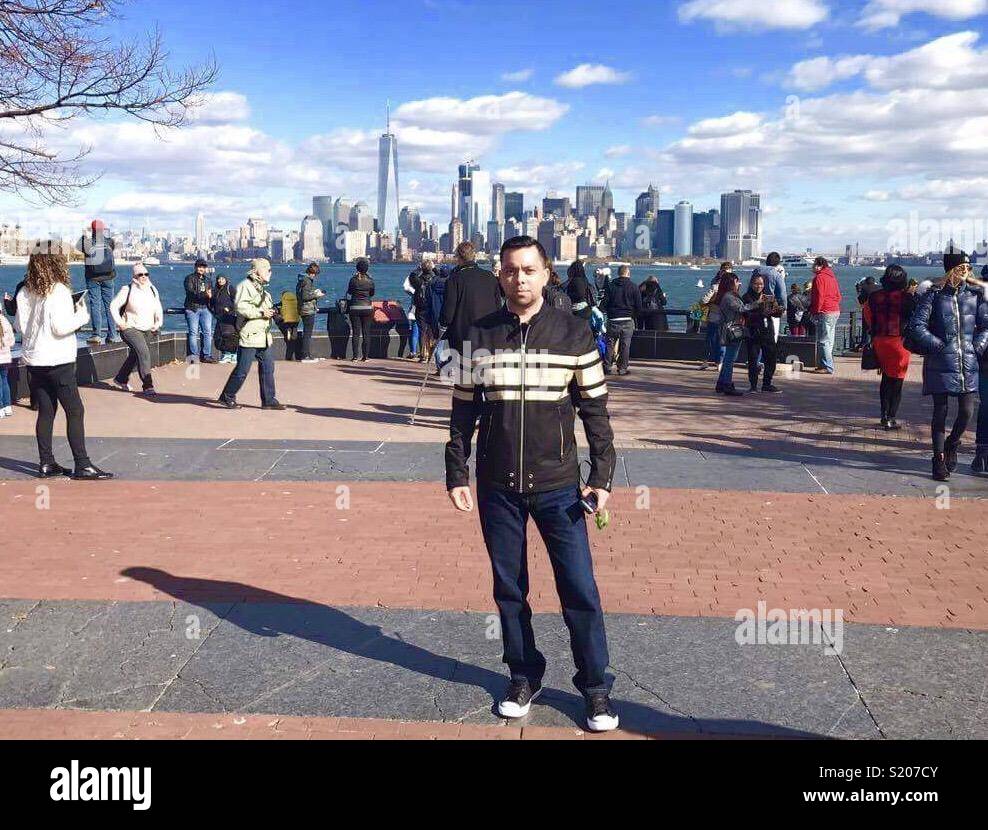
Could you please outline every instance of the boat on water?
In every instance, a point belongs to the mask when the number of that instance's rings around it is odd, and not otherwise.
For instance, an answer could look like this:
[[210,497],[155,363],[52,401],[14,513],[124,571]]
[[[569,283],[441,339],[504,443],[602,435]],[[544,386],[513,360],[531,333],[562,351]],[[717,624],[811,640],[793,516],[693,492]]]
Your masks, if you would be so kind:
[[806,255],[787,255],[782,258],[782,266],[788,271],[794,269],[810,268],[813,262],[812,258]]
[[741,262],[741,267],[755,267],[759,266],[763,264],[761,260],[755,259],[747,259]]
[[5,266],[26,266],[29,261],[29,256],[21,256],[4,254],[0,254],[0,267]]

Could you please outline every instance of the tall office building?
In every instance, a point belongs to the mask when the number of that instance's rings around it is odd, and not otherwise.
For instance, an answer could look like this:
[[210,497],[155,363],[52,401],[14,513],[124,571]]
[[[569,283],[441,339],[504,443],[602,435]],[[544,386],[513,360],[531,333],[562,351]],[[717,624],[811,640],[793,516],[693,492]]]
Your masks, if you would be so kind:
[[505,225],[492,219],[487,222],[487,248],[489,253],[493,255],[498,254],[504,241]]
[[334,228],[339,228],[340,224],[349,226],[350,214],[352,203],[349,198],[342,196],[334,200],[333,213],[333,224]]
[[322,222],[323,226],[323,236],[324,244],[327,248],[326,253],[331,243],[332,233],[334,225],[334,206],[332,196],[315,196],[313,200],[312,214]]
[[315,215],[309,215],[303,219],[300,232],[301,250],[301,259],[305,261],[317,260],[324,258],[323,229],[322,223]]
[[694,213],[693,220],[693,255],[698,257],[715,258],[719,256],[720,231],[720,213],[716,209],[701,213]]
[[495,183],[492,185],[491,208],[491,220],[503,226],[506,219],[505,186],[501,183]]
[[674,238],[673,255],[679,257],[687,257],[692,255],[693,229],[693,207],[690,202],[683,200],[676,204],[674,215]]
[[726,260],[739,262],[760,257],[761,249],[760,195],[748,190],[737,190],[731,193],[722,194],[720,215],[721,221],[721,256]]
[[458,217],[463,227],[463,239],[473,240],[474,236],[485,232],[490,216],[490,198],[491,190],[490,173],[481,170],[476,162],[471,161],[459,166],[458,197]]
[[601,229],[609,226],[611,217],[613,213],[613,195],[609,187],[609,181],[605,186],[601,196],[600,203],[597,210],[598,225]]
[[[379,138],[377,219],[381,232],[391,233],[393,229],[390,222],[397,221],[399,210],[398,162],[397,153],[397,141],[395,135],[391,133],[390,124],[390,102],[387,104],[387,125],[386,132]],[[389,188],[393,188],[394,194],[394,213],[389,218]]]
[[203,255],[208,252],[208,242],[204,214],[201,212],[197,214],[195,229],[195,242],[196,254]]
[[675,210],[660,210],[656,216],[655,240],[652,249],[654,255],[663,256],[669,256],[673,255],[674,248]]
[[419,211],[415,208],[407,206],[399,211],[398,220],[398,224],[399,232],[407,239],[408,245],[411,250],[419,250],[423,236],[423,222]]
[[505,195],[505,219],[514,219],[520,223],[524,222],[525,217],[524,212],[524,194],[520,192],[507,192]]
[[635,218],[654,218],[658,214],[660,207],[660,195],[658,189],[650,184],[647,190],[639,195],[636,200],[635,207]]
[[570,201],[568,197],[560,197],[555,194],[548,194],[543,200],[543,213],[547,216],[551,214],[558,218],[563,219],[569,218],[572,212]]
[[374,232],[374,218],[366,202],[359,201],[350,208],[349,224],[350,230],[360,231],[366,234]]
[[591,216],[597,216],[598,211],[604,191],[604,186],[596,185],[584,185],[576,187],[576,212],[578,217],[582,219]]

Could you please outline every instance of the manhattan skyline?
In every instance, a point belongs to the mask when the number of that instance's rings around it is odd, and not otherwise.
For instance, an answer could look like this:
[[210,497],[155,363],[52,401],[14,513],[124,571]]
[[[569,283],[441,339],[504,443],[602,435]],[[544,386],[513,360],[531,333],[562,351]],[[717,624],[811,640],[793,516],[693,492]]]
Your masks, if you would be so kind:
[[[402,206],[416,207],[429,222],[449,223],[451,171],[472,158],[509,192],[523,192],[529,204],[554,191],[573,197],[577,185],[612,183],[615,209],[630,211],[639,192],[654,181],[666,206],[716,207],[723,192],[746,188],[764,194],[765,248],[835,250],[850,242],[883,251],[890,222],[907,219],[912,211],[934,219],[988,215],[981,163],[986,110],[985,3],[810,0],[720,3],[704,0],[661,4],[633,3],[609,10],[589,3],[498,4],[496,15],[485,4],[436,0],[415,4],[368,3],[358,9],[325,9],[305,0],[296,10],[307,26],[286,26],[283,10],[261,9],[251,21],[241,20],[226,0],[197,7],[147,2],[142,15],[119,24],[125,33],[159,25],[180,61],[214,51],[223,73],[189,127],[159,139],[147,124],[81,120],[52,139],[57,148],[91,147],[86,166],[103,175],[77,208],[38,208],[9,195],[0,200],[2,222],[21,222],[29,234],[81,224],[97,214],[116,227],[148,227],[188,233],[199,211],[207,215],[211,231],[240,225],[246,216],[263,215],[272,226],[297,227],[317,193],[378,205],[382,134],[394,133],[401,157],[400,192],[389,193],[386,228],[392,230]],[[278,48],[301,49],[313,31],[326,34],[301,64],[290,60],[249,61],[243,49],[278,37]],[[377,60],[356,33],[371,19],[383,51]],[[382,104],[392,99],[390,132]]]

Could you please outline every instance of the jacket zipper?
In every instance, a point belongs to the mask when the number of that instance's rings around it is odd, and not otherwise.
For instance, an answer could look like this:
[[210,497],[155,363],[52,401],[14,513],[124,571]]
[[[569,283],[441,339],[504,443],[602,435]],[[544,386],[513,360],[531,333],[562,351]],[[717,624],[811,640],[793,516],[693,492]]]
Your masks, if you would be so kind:
[[519,493],[524,493],[524,445],[525,423],[525,379],[527,339],[531,324],[527,324],[521,335],[520,376],[520,436],[519,459]]
[[962,385],[962,389],[967,392],[966,376],[965,375],[963,361],[963,347],[960,316],[959,311],[958,295],[955,293],[952,300],[955,317],[957,345],[957,354],[958,368]]
[[560,415],[559,419],[560,441],[560,462],[564,461],[564,438],[562,418],[561,413],[557,411],[556,413]]

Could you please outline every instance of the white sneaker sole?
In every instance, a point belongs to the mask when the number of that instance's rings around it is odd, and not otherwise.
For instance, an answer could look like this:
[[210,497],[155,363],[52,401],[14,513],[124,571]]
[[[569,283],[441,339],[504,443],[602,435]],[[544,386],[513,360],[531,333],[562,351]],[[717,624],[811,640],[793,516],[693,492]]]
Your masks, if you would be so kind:
[[616,716],[598,716],[592,719],[588,718],[587,723],[588,729],[592,732],[606,732],[616,730],[619,724],[619,718]]
[[539,689],[532,696],[528,703],[524,706],[520,706],[513,702],[507,700],[499,702],[498,707],[498,713],[503,717],[511,719],[515,719],[523,717],[529,713],[532,704],[541,694],[543,690]]

